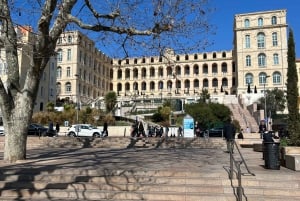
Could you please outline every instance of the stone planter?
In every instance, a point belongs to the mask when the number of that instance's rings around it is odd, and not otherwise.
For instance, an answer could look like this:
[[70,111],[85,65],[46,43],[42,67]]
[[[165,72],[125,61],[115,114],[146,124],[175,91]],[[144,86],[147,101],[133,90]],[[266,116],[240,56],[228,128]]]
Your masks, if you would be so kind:
[[286,155],[300,155],[300,147],[294,146],[284,146],[286,147],[281,147],[280,151],[280,155],[281,165],[285,167],[287,167],[286,160]]

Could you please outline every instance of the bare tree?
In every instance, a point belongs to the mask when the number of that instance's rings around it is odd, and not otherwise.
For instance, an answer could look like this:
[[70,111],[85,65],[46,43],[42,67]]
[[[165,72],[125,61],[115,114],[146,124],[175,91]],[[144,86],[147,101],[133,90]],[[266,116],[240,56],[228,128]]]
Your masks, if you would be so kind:
[[[124,57],[131,53],[138,52],[137,47],[144,50],[149,54],[162,51],[166,48],[173,48],[179,53],[197,51],[208,44],[205,35],[212,30],[208,22],[208,17],[211,10],[207,0],[154,0],[150,1],[132,0],[107,0],[101,1],[79,0],[0,0],[0,24],[1,28],[0,43],[0,48],[5,50],[7,66],[7,79],[6,84],[0,79],[0,101],[5,131],[5,137],[4,160],[11,162],[26,158],[26,152],[27,128],[32,118],[33,108],[37,94],[40,78],[51,56],[55,55],[56,42],[64,31],[74,29],[80,30],[87,34],[95,33],[89,36],[102,43],[101,47],[109,47],[117,49],[122,49]],[[36,36],[34,42],[30,43],[30,61],[27,65],[29,66],[25,79],[24,84],[20,83],[20,77],[18,55],[18,39],[15,28],[24,25]]]

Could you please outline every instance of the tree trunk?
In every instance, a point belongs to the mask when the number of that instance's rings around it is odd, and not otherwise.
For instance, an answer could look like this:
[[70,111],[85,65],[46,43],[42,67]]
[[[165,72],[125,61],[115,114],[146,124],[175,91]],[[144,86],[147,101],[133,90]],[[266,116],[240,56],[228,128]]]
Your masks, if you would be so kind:
[[5,135],[4,156],[4,160],[12,163],[18,160],[22,160],[26,159],[26,154],[27,134],[28,126],[31,120],[32,112],[32,104],[29,104],[28,99],[21,96],[19,96],[15,102],[16,104],[14,110],[11,111],[9,117],[3,119]]

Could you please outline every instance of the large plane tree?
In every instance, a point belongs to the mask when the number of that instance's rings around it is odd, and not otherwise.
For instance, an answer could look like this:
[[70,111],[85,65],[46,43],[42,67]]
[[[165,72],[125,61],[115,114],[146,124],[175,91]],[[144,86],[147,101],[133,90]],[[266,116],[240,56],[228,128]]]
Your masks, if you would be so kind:
[[[51,56],[55,55],[56,43],[63,32],[67,30],[80,30],[85,34],[89,34],[99,45],[99,49],[103,48],[123,51],[122,58],[135,53],[152,54],[158,54],[167,48],[172,48],[178,53],[190,53],[196,50],[198,51],[208,44],[206,35],[212,30],[208,18],[211,10],[207,0],[151,0],[147,1],[135,0],[48,0],[0,0],[0,24],[1,28],[0,43],[1,51],[5,51],[5,60],[7,64],[7,81],[0,80],[0,106],[2,111],[5,134],[4,160],[11,162],[26,158],[27,129],[32,117],[34,104],[37,94],[40,78]],[[34,43],[28,44],[31,48],[30,61],[27,65],[28,69],[26,74],[20,76],[18,56],[20,45],[16,32],[15,26],[31,27],[30,31],[36,36]],[[20,81],[21,76],[25,76],[24,85]]]

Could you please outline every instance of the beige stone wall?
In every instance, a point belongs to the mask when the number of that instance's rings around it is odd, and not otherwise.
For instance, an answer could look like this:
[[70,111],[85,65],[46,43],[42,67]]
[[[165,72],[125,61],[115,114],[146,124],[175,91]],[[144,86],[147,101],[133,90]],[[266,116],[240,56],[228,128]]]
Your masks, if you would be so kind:
[[[248,84],[245,78],[247,74],[253,75],[253,81],[251,85],[252,90],[256,86],[258,93],[263,93],[264,89],[270,89],[277,87],[281,89],[285,89],[287,66],[287,33],[286,14],[286,10],[274,10],[276,11],[257,12],[255,13],[239,14],[235,16],[235,55],[237,70],[237,76],[238,94],[246,93]],[[264,47],[258,47],[258,34],[264,34]],[[260,53],[261,54],[265,55],[265,65],[259,67],[258,61]],[[269,76],[265,84],[259,80],[262,74]],[[275,74],[280,73],[281,78],[280,82],[275,83]],[[277,34],[277,46],[273,44],[272,34]],[[251,66],[246,66],[246,57],[251,56]],[[246,34],[250,39],[250,47],[246,47]],[[274,64],[274,54],[278,54],[278,64]],[[272,17],[276,17],[276,24],[272,24]],[[245,20],[249,20],[249,27],[245,27]],[[262,26],[258,25],[259,17],[263,22]]]
[[[109,91],[110,85],[110,81],[111,59],[95,48],[94,42],[78,31],[70,31],[63,34],[58,42],[56,51],[62,51],[62,60],[57,60],[57,66],[61,73],[57,78],[58,92],[57,96],[61,99],[67,98],[75,102],[79,102],[82,104],[86,104],[90,103],[99,97],[105,95]],[[65,89],[67,84],[70,84],[71,88],[69,91]]]

